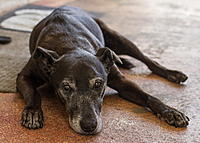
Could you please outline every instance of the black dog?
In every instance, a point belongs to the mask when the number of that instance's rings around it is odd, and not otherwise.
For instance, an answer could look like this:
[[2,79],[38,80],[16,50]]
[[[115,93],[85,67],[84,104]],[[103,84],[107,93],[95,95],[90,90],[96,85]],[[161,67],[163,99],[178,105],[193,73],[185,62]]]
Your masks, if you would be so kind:
[[151,110],[154,114],[163,119],[169,124],[178,127],[186,127],[189,120],[187,116],[173,108],[171,108],[142,90],[130,80],[125,77],[119,70],[115,63],[118,63],[125,67],[132,65],[127,60],[119,58],[116,54],[127,55],[131,56],[145,63],[152,72],[173,82],[180,83],[187,80],[187,76],[181,72],[167,69],[156,62],[143,55],[139,49],[130,41],[118,33],[109,28],[99,19],[93,18],[79,8],[69,7],[62,7],[55,10],[47,17],[37,24],[32,33],[30,39],[30,49],[31,57],[27,64],[19,74],[17,80],[17,90],[23,95],[26,102],[26,105],[22,113],[22,125],[30,129],[34,129],[43,127],[43,113],[41,107],[41,98],[38,93],[37,88],[47,82],[52,87],[63,103],[64,103],[69,114],[69,122],[71,127],[77,132],[83,134],[94,134],[100,132],[102,128],[101,109],[106,85],[118,91],[120,97],[142,106]]

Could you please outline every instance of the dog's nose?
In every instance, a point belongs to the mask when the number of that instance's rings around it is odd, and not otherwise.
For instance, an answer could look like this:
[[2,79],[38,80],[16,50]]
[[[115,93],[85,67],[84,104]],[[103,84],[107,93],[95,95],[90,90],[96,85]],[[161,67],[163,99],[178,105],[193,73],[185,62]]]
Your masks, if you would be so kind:
[[92,119],[88,120],[81,120],[80,123],[81,129],[85,132],[89,133],[94,131],[97,127],[97,120],[95,119]]

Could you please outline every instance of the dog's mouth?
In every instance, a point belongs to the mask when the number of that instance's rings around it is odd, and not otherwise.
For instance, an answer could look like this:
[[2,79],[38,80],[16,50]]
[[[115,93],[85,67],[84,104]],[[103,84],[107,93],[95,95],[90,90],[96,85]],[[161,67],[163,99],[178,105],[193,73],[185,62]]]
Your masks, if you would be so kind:
[[89,122],[94,122],[94,121],[89,121],[93,119],[85,119],[78,115],[79,116],[73,117],[73,118],[69,116],[69,123],[71,128],[76,132],[83,135],[93,135],[98,133],[101,132],[102,128],[103,128],[103,124],[101,116],[102,115],[96,116],[95,123],[95,125],[94,125]]

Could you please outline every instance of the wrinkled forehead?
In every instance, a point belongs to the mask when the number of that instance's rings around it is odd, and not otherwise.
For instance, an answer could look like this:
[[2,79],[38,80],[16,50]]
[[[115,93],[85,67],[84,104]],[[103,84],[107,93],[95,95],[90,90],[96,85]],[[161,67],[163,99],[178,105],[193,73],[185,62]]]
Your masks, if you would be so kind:
[[60,77],[60,80],[68,79],[68,80],[72,82],[72,81],[78,84],[89,84],[89,81],[96,78],[102,78],[105,82],[107,79],[107,75],[104,68],[103,64],[94,56],[86,55],[88,56],[78,57],[64,57],[59,63],[58,67],[57,76]]
[[81,80],[80,79],[86,80],[87,79],[91,79],[95,77],[100,77],[104,79],[106,78],[106,75],[105,70],[101,63],[99,61],[95,61],[94,58],[92,61],[84,60],[83,61],[81,60],[76,63],[73,67],[73,74],[74,78]]

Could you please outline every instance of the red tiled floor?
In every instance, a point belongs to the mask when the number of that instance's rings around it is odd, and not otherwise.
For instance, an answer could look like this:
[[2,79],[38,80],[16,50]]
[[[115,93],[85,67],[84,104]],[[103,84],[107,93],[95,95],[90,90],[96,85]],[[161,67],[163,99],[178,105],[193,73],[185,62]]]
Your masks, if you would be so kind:
[[20,96],[16,94],[0,94],[0,113],[1,117],[0,138],[0,142],[7,143],[13,143],[34,142],[41,143],[45,142],[56,143],[54,142],[61,143],[68,142],[66,143],[85,142],[101,143],[103,142],[107,143],[112,142],[116,143],[133,142],[151,142],[155,141],[174,142],[178,142],[182,143],[186,141],[191,141],[191,137],[188,137],[188,129],[181,129],[170,127],[142,108],[119,98],[116,96],[110,96],[106,97],[103,107],[103,111],[104,127],[103,131],[99,134],[94,136],[82,136],[76,133],[70,128],[68,123],[67,116],[64,109],[55,98],[43,98],[43,108],[45,119],[45,125],[42,129],[34,130],[29,130],[24,128],[20,126],[20,114],[23,108],[24,103]]

